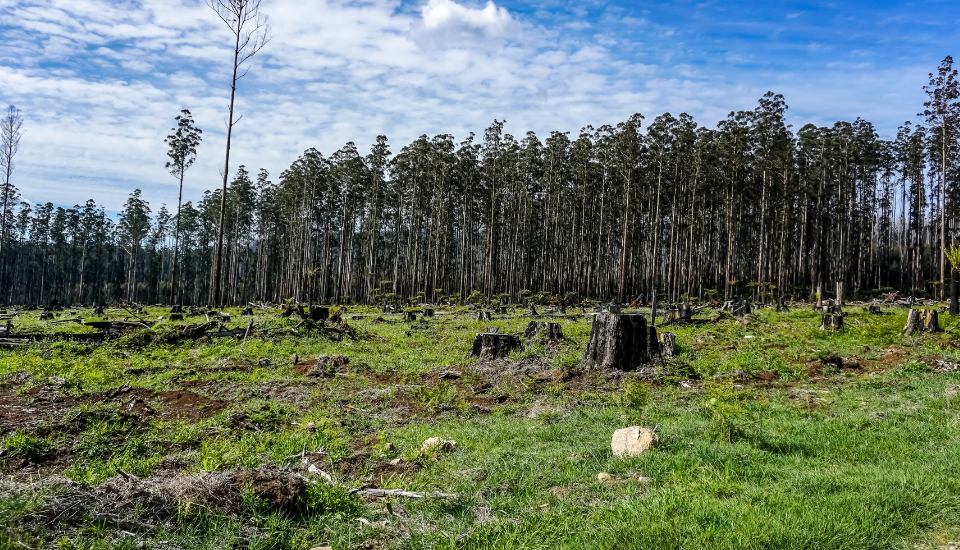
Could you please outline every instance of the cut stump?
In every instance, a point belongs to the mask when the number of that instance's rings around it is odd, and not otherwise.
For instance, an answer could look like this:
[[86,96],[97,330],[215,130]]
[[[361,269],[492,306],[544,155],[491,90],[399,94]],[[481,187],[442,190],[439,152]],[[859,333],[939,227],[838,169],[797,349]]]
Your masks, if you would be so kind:
[[491,333],[477,333],[471,350],[471,354],[480,358],[480,360],[490,360],[505,357],[511,352],[523,348],[520,341],[516,336],[509,334]]
[[600,313],[595,315],[589,342],[583,357],[583,364],[588,368],[613,368],[628,370],[649,362],[650,335],[644,314],[626,314]]

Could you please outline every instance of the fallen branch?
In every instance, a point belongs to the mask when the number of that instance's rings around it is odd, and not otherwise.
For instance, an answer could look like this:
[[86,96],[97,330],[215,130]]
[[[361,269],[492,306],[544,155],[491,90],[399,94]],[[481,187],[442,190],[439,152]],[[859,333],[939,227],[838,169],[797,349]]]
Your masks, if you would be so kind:
[[378,498],[383,498],[393,496],[400,496],[414,498],[455,498],[459,496],[458,494],[437,492],[417,492],[398,489],[353,489],[348,492],[350,494],[356,494]]

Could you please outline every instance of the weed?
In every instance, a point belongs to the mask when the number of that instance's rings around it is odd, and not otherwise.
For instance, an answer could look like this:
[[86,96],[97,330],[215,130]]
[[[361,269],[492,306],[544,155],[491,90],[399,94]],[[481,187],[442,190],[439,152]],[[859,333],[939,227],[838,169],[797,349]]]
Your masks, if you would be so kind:
[[3,446],[7,454],[21,458],[29,461],[33,461],[43,457],[53,448],[52,442],[45,438],[38,437],[29,433],[19,428],[17,431],[3,440]]
[[437,413],[447,410],[463,408],[464,404],[455,385],[444,382],[434,385],[425,385],[418,387],[415,391],[414,396],[418,403],[431,413]]
[[620,392],[616,394],[615,399],[619,406],[636,409],[643,409],[649,404],[652,393],[652,388],[650,384],[642,380],[638,377],[630,375],[626,377],[621,381]]
[[744,388],[738,387],[726,380],[710,381],[704,385],[703,404],[703,409],[712,421],[711,430],[719,440],[730,442],[735,437],[742,435],[742,430],[745,426],[745,421],[750,415],[750,410],[745,406],[745,402],[752,397],[751,392]]

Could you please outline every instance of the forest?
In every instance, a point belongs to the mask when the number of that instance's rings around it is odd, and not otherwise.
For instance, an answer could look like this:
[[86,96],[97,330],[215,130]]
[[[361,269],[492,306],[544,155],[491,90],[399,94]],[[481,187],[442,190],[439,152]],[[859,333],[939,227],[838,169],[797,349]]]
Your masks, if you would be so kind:
[[[3,190],[3,229],[0,241],[0,301],[9,304],[101,304],[122,299],[141,303],[224,304],[267,302],[377,303],[387,301],[467,302],[528,299],[630,301],[657,293],[668,300],[809,298],[820,288],[833,290],[839,281],[851,296],[866,297],[884,292],[943,298],[948,269],[941,249],[956,239],[960,174],[956,160],[960,142],[955,72],[948,56],[925,88],[930,99],[918,122],[904,122],[894,140],[882,140],[871,123],[859,118],[827,127],[787,125],[785,97],[768,91],[753,110],[732,112],[713,129],[697,123],[690,115],[665,113],[650,120],[638,113],[615,125],[587,126],[576,135],[556,130],[543,139],[530,131],[519,138],[507,132],[505,121],[496,120],[479,136],[425,135],[399,148],[380,135],[365,154],[353,141],[328,155],[309,148],[276,178],[239,166],[228,186],[221,219],[221,190],[183,204],[179,213],[165,204],[153,209],[135,189],[115,219],[93,200],[70,207],[21,201],[8,175]],[[223,221],[222,296],[211,296],[219,220]],[[179,259],[179,277],[173,282],[174,251]]]

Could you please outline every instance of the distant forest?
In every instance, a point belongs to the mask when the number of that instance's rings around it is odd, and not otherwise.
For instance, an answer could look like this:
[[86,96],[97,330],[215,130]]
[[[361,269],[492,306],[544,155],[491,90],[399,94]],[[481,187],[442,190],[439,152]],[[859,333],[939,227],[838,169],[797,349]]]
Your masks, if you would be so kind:
[[[767,93],[754,110],[733,112],[713,129],[698,125],[691,116],[664,114],[648,121],[638,114],[617,125],[583,128],[578,135],[554,131],[543,140],[531,131],[519,138],[504,132],[504,122],[496,121],[478,137],[423,136],[395,151],[383,135],[364,154],[352,141],[328,156],[309,148],[276,178],[240,166],[229,185],[225,201],[222,300],[210,296],[221,196],[219,189],[182,206],[178,281],[173,303],[187,304],[307,301],[338,303],[499,299],[632,300],[656,290],[661,300],[809,297],[820,287],[830,296],[840,281],[847,296],[866,296],[889,290],[939,297],[942,291],[943,243],[952,244],[958,233],[960,178],[958,166],[957,98],[949,98],[952,69],[942,66],[927,88],[931,101],[919,124],[904,123],[893,142],[880,139],[871,123],[860,119],[823,128],[808,124],[797,131],[786,125],[783,96]],[[142,303],[170,303],[176,208],[162,206],[154,212],[136,189],[114,221],[93,200],[70,208],[11,200],[5,209],[0,299],[7,304],[100,304],[122,299]]]

